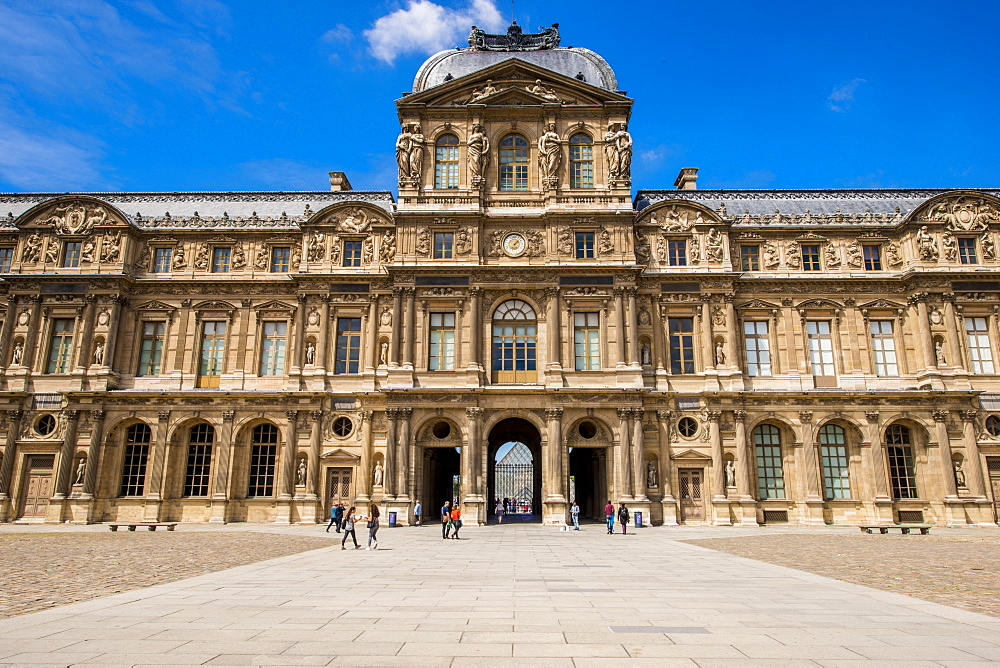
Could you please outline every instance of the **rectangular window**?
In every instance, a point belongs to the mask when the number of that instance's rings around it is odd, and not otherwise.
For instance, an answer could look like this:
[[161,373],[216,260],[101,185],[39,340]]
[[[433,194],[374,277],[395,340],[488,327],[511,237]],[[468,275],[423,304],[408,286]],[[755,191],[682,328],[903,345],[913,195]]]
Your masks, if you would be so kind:
[[599,313],[595,312],[574,313],[575,369],[579,371],[584,370],[601,370],[600,348]]
[[275,273],[281,273],[288,272],[290,267],[290,247],[273,247],[271,250],[271,255],[270,272]]
[[768,321],[745,321],[744,327],[747,373],[751,377],[772,375],[769,345],[769,328]]
[[53,320],[46,373],[68,373],[70,361],[72,353],[73,342],[74,318],[58,318]]
[[686,241],[682,240],[670,240],[668,243],[668,265],[673,266],[686,266]]
[[881,250],[881,246],[877,244],[866,244],[862,246],[865,271],[882,271]]
[[757,472],[758,492],[760,500],[785,498],[785,492],[783,476],[783,466],[780,443],[780,433],[777,428],[772,425],[763,425],[759,428],[754,430],[754,436]]
[[287,322],[263,322],[261,354],[259,376],[283,376],[285,360]]
[[994,373],[994,367],[992,357],[992,352],[988,330],[988,319],[984,317],[970,317],[964,319],[972,373]]
[[251,448],[248,481],[248,498],[272,496],[277,443],[252,443]]
[[80,263],[81,246],[81,242],[65,242],[63,246],[63,254],[61,266],[64,267],[78,267]]
[[218,387],[221,374],[223,370],[225,351],[227,323],[222,321],[209,321],[204,323],[201,345],[199,369],[199,387]]
[[904,445],[887,445],[890,478],[894,500],[917,498],[912,447]]
[[820,245],[802,245],[801,249],[803,270],[808,271],[821,271],[820,260]]
[[10,273],[13,261],[14,253],[14,248],[0,248],[0,273]]
[[671,374],[690,374],[695,372],[693,338],[693,318],[670,318],[668,322],[669,326],[669,339]]
[[576,259],[591,259],[595,258],[595,236],[594,232],[577,232],[575,235]]
[[149,444],[144,442],[126,442],[124,448],[122,474],[120,490],[120,496],[142,496],[144,492],[144,485],[148,454]]
[[430,313],[430,322],[429,370],[433,371],[442,370],[453,370],[455,363],[455,313]]
[[160,374],[161,362],[165,331],[165,322],[143,322],[139,362],[139,366],[137,370],[137,376],[155,376]]
[[169,273],[172,268],[172,248],[155,248],[153,252],[153,264],[152,271],[155,273]]
[[840,444],[821,445],[821,458],[824,483],[825,500],[850,498],[850,490],[848,470],[848,459],[846,445],[843,444],[843,431],[839,433]]
[[362,241],[344,241],[343,267],[360,267],[362,264]]
[[212,273],[228,273],[230,270],[230,264],[231,248],[225,247],[226,248],[218,247],[213,249]]
[[959,254],[959,259],[962,264],[978,264],[978,260],[976,246],[976,238],[971,238],[961,237],[957,239]]
[[807,326],[809,349],[809,357],[811,372],[814,378],[814,384],[818,387],[836,387],[833,345],[830,321],[808,321]]
[[337,318],[337,332],[335,374],[358,373],[359,368],[361,333],[361,318]]
[[453,250],[454,234],[450,232],[436,232],[434,235],[434,248],[433,255],[434,259],[451,259],[453,256]]
[[898,367],[895,346],[893,321],[889,320],[883,321],[872,320],[870,324],[876,374],[878,376],[898,376]]
[[570,163],[570,188],[578,189],[581,188],[594,188],[593,162],[593,148],[592,144],[574,143],[571,141],[569,149]]
[[202,423],[191,429],[188,451],[183,496],[188,497],[201,497],[208,496],[211,460],[214,436],[214,430],[208,425]]
[[[458,189],[459,157],[459,148],[457,144],[448,144],[438,143],[435,147],[435,189]],[[451,140],[457,142],[453,135]]]
[[741,245],[740,249],[741,271],[760,271],[760,249],[759,245]]

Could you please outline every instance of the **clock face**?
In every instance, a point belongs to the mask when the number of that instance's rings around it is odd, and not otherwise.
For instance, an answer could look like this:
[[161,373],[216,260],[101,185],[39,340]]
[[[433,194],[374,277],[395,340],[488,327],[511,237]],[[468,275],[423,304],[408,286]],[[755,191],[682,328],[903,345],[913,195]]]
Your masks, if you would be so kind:
[[505,253],[512,257],[517,257],[523,254],[526,249],[526,243],[525,239],[521,234],[515,233],[510,233],[503,240],[503,249]]

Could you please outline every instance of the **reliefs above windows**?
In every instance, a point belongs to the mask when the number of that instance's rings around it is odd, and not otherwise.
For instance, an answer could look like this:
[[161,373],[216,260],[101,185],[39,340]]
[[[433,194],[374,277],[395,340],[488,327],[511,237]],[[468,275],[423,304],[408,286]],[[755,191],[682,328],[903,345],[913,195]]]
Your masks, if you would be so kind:
[[420,229],[417,234],[415,246],[415,253],[419,255],[428,256],[431,251],[431,235],[429,229]]
[[380,246],[379,252],[380,262],[383,264],[390,264],[394,261],[396,252],[396,236],[395,232],[390,231],[383,236]]
[[497,257],[504,255],[511,257],[517,257],[524,255],[531,257],[537,257],[545,254],[544,239],[539,232],[531,230],[521,232],[505,230],[491,232],[486,251],[487,256]]
[[938,249],[937,242],[929,232],[927,226],[923,226],[917,231],[916,238],[920,259],[924,261],[935,262],[939,260],[940,254]]
[[307,247],[307,262],[321,262],[325,259],[326,253],[326,242],[324,234],[317,231],[310,236]]
[[974,198],[966,196],[958,196],[941,201],[926,211],[925,220],[946,223],[946,229],[956,232],[986,231],[989,223],[1000,221],[1000,210],[994,202],[980,198]]

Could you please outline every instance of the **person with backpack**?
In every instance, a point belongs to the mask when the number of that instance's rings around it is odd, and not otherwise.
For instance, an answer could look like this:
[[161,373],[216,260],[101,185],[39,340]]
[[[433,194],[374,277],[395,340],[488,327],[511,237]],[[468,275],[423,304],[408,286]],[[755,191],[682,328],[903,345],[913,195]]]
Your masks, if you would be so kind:
[[576,531],[580,531],[579,521],[579,517],[580,509],[576,501],[573,500],[570,511],[572,520]]
[[342,550],[346,550],[346,541],[349,534],[352,539],[356,550],[361,548],[357,541],[355,531],[355,523],[362,518],[354,513],[356,509],[353,505],[347,512],[344,518],[342,526],[343,530],[342,546]]
[[451,519],[451,510],[449,501],[445,501],[440,511],[440,517],[442,525],[442,538],[447,539],[449,538]]
[[461,513],[458,503],[455,503],[451,512],[451,522],[454,532],[452,538],[459,539],[459,531],[462,526]]
[[631,520],[629,511],[625,505],[624,502],[620,502],[620,506],[618,512],[618,519],[620,524],[622,528],[622,534],[625,535],[627,534],[627,526]]
[[613,535],[614,522],[615,518],[615,508],[610,499],[609,499],[605,507],[605,512],[607,528],[607,532],[609,535]]
[[378,544],[376,536],[379,526],[380,511],[377,505],[373,503],[370,506],[370,512],[367,518],[367,526],[369,530],[368,545],[365,550],[377,549]]

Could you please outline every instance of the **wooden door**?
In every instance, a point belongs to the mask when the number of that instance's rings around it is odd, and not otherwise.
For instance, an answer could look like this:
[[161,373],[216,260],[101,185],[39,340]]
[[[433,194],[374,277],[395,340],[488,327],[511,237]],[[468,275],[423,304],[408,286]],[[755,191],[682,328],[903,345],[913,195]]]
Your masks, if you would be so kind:
[[1000,522],[1000,457],[987,457],[987,466],[994,505],[995,521]]
[[678,469],[681,518],[681,522],[692,521],[703,521],[705,516],[703,494],[702,495],[704,469]]
[[54,456],[33,456],[29,458],[25,472],[22,497],[22,508],[21,517],[31,518],[40,517],[45,517],[50,498],[52,494]]
[[327,517],[329,517],[329,513],[332,508],[341,503],[348,509],[353,503],[353,499],[351,496],[351,488],[352,468],[328,468],[327,491]]

